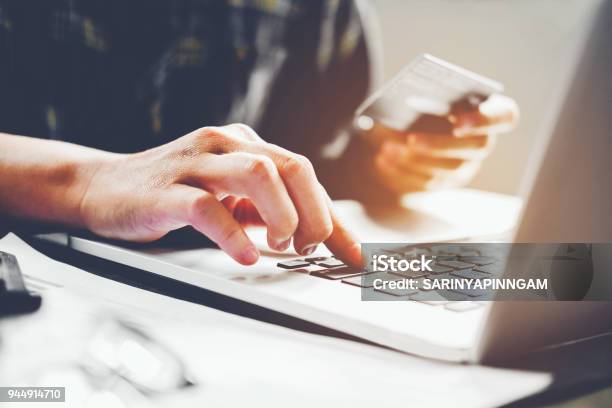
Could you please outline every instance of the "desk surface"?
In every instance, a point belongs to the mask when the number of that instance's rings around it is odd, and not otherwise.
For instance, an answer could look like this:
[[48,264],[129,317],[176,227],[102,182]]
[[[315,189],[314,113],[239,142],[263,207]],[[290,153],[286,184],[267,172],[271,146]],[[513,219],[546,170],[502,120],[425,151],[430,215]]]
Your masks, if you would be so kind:
[[[553,372],[555,379],[551,389],[544,392],[508,405],[508,408],[519,408],[549,406],[563,408],[612,406],[612,334],[562,347],[527,355],[505,367]],[[29,241],[34,247],[54,259],[72,264],[89,272],[137,287],[196,303],[222,311],[306,332],[343,338],[359,342],[360,340],[330,329],[202,289],[176,282],[135,269],[116,264],[47,243],[34,240]]]
[[[350,405],[356,407],[398,407],[407,405],[439,407],[448,405],[485,408],[498,405],[538,391],[551,382],[549,374],[447,363],[420,358],[387,349],[326,336],[318,336],[235,316],[119,283],[49,259],[30,248],[13,235],[0,242],[1,249],[18,255],[27,282],[43,294],[45,303],[38,313],[19,319],[5,319],[0,326],[3,342],[0,369],[0,382],[7,384],[20,383],[47,385],[60,374],[74,398],[93,396],[87,384],[119,397],[131,399],[136,394],[154,402],[163,402],[170,398],[175,406],[192,406],[194,399],[206,406],[241,406],[263,401],[272,406]],[[183,363],[182,378],[188,378],[194,386],[169,395],[167,386],[148,396],[134,392],[134,380],[144,380],[165,364],[151,364],[151,354],[139,352],[142,342],[124,330],[117,331],[117,316],[169,351]],[[145,371],[145,376],[132,377],[119,388],[105,388],[116,384],[116,371],[103,370],[100,363],[115,365],[119,361],[132,367],[125,374]],[[72,302],[74,293],[86,296]],[[200,304],[207,293],[200,291]],[[163,370],[170,375],[181,370]],[[174,397],[188,400],[178,404]],[[439,392],[441,384],[446,392]]]
[[[511,404],[513,408],[549,405],[562,406],[612,406],[612,370],[612,336],[610,336],[530,355],[516,361],[511,367],[555,372],[555,382],[549,391]],[[358,340],[329,329],[221,295],[148,273],[75,252],[63,247],[30,239],[29,243],[52,258],[78,267],[94,274],[127,284],[231,313],[307,332]],[[414,222],[414,211],[435,216],[439,223],[438,229],[427,226],[432,238],[444,239],[443,235],[449,225],[459,219],[463,220],[461,227],[473,227],[473,220],[480,220],[481,231],[486,231],[488,235],[500,234],[513,228],[520,206],[520,200],[510,197],[464,190],[408,197],[406,204],[412,209],[407,220]],[[349,205],[344,207],[345,216],[364,209]],[[473,203],[476,196],[483,199],[478,206]],[[500,213],[506,214],[505,220],[500,221]],[[493,204],[497,211],[485,211],[491,209]],[[451,208],[449,201],[457,205]]]

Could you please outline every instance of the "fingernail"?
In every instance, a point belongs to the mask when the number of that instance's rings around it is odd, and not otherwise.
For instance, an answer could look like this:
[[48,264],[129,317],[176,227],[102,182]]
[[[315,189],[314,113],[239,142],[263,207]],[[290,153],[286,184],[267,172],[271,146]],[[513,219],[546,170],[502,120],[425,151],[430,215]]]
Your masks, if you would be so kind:
[[249,264],[253,264],[258,261],[259,257],[259,254],[256,248],[252,247],[250,247],[242,253],[242,259],[244,263]]
[[463,137],[467,135],[475,133],[476,129],[475,127],[467,125],[464,125],[453,129],[453,135],[456,137]]
[[290,245],[291,241],[291,238],[281,242],[277,245],[276,250],[280,251],[284,251],[288,249]]
[[319,244],[312,244],[305,247],[301,250],[301,255],[309,255],[313,253],[316,249],[318,245]]
[[498,117],[503,115],[507,113],[509,103],[503,95],[493,94],[486,100],[480,104],[478,108],[481,114],[487,117],[492,118]]
[[354,258],[353,262],[355,262],[357,266],[362,267],[367,263],[363,261],[365,261],[363,257],[362,248],[361,244],[355,244],[352,248],[352,257]]

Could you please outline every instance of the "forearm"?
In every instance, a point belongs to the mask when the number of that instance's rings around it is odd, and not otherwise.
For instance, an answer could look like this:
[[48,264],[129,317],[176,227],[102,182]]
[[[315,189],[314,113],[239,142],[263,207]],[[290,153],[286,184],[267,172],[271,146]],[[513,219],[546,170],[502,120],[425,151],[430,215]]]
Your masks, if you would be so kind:
[[100,163],[114,156],[114,154],[63,142],[38,139],[0,133],[0,214],[13,217],[26,218],[81,227],[83,223],[80,213],[80,205],[90,180]]

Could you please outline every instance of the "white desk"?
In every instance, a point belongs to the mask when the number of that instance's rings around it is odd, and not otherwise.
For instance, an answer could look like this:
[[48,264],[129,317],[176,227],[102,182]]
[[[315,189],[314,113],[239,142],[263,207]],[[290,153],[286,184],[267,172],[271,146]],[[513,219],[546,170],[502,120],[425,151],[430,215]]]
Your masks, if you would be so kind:
[[[2,323],[0,328],[4,343],[0,355],[0,383],[7,384],[41,375],[48,364],[75,358],[81,348],[78,344],[88,326],[87,317],[92,308],[109,308],[141,322],[151,334],[171,347],[188,362],[189,368],[199,385],[188,392],[157,399],[164,406],[237,406],[241,405],[298,406],[407,406],[457,406],[482,407],[499,405],[541,390],[549,384],[551,378],[547,374],[448,364],[421,359],[381,348],[339,339],[308,334],[239,317],[114,282],[53,261],[32,250],[14,236],[9,236],[0,241],[0,249],[17,254],[29,283],[43,292],[45,301],[43,312],[33,316]],[[498,200],[498,211],[518,212],[516,201],[491,195],[492,200]],[[341,211],[345,217],[353,211],[360,211],[359,207],[348,204]],[[87,300],[72,300],[65,292],[84,294]],[[423,212],[435,208],[425,197],[421,203]],[[456,192],[455,201],[463,194],[467,201],[472,192]],[[472,205],[466,205],[465,211],[476,211]],[[442,226],[437,234],[441,236],[445,230]],[[446,216],[438,215],[443,225]]]

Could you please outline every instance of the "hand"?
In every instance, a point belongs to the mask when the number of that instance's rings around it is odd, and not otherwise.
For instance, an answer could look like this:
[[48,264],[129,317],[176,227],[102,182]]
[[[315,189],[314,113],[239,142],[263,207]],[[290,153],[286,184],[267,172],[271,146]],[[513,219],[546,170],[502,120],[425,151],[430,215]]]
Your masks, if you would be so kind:
[[492,95],[474,110],[450,115],[446,118],[453,124],[452,133],[445,134],[408,132],[404,134],[377,124],[372,130],[377,138],[384,140],[375,158],[375,165],[379,178],[384,185],[396,193],[401,193],[462,186],[472,180],[484,159],[492,150],[495,140],[496,133],[509,131],[514,128],[518,120],[519,113],[517,105],[514,100],[502,95]]
[[113,156],[97,165],[81,201],[80,212],[84,224],[95,233],[106,237],[137,241],[150,241],[158,239],[170,231],[189,225],[210,238],[241,264],[253,264],[258,260],[259,254],[243,228],[250,225],[266,225],[268,245],[275,250],[287,250],[293,238],[294,249],[302,255],[311,254],[321,241],[335,254],[346,262],[355,265],[361,264],[360,247],[335,216],[329,197],[317,180],[311,163],[304,157],[263,141],[254,131],[245,125],[236,124],[222,127],[207,127],[199,129],[170,143],[141,153]]

